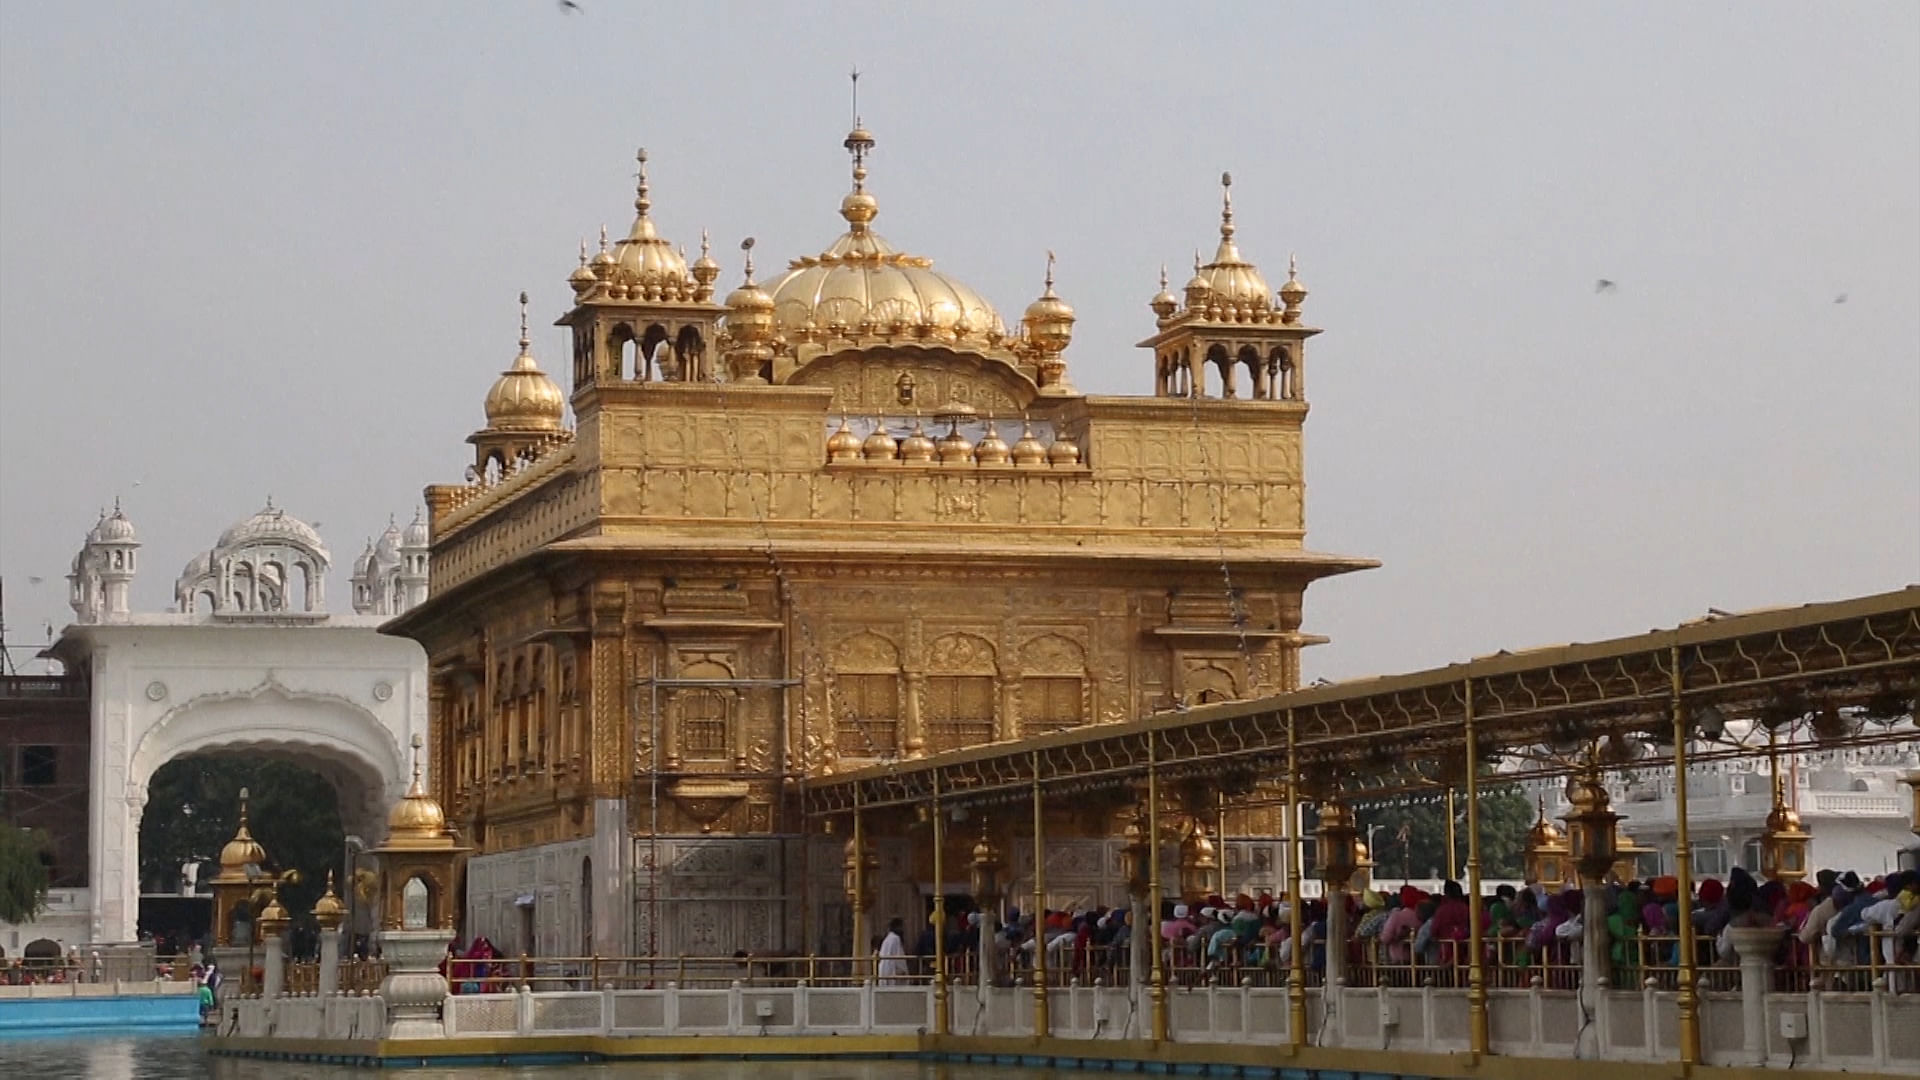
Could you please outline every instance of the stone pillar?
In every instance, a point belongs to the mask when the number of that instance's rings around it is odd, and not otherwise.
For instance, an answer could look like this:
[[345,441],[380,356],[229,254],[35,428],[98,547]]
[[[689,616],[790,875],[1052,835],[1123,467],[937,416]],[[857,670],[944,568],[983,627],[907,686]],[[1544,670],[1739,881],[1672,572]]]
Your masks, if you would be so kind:
[[263,969],[262,995],[270,999],[285,995],[285,936],[277,927],[262,933],[261,942]]
[[[1587,995],[1589,1010],[1598,1010],[1600,1003],[1598,990],[1610,977],[1606,923],[1608,913],[1603,882],[1595,881],[1584,881],[1583,891],[1581,951],[1582,971],[1581,983],[1583,995]],[[1621,987],[1627,990],[1638,990],[1638,987]]]
[[324,997],[338,993],[339,989],[342,947],[341,936],[348,931],[322,929],[318,935],[320,947],[318,975],[318,993]]
[[1774,955],[1785,929],[1777,926],[1736,926],[1729,929],[1728,934],[1737,955],[1740,971],[1743,1024],[1743,1048],[1749,1065],[1763,1065],[1767,1057],[1767,1016],[1765,1006]]
[[385,930],[379,936],[382,955],[389,968],[379,992],[387,1007],[388,1037],[394,1039],[445,1038],[442,1010],[449,990],[447,981],[438,969],[453,938],[451,930]]
[[1344,886],[1329,888],[1325,894],[1327,910],[1325,947],[1326,953],[1325,982],[1328,987],[1344,985],[1346,973],[1346,946],[1349,933],[1347,925],[1347,893]]

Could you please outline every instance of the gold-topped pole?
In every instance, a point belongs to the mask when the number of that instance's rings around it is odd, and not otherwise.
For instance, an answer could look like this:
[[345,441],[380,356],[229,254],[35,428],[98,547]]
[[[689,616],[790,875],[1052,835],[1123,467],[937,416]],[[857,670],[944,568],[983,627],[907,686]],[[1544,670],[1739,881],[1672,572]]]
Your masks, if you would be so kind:
[[856,979],[864,980],[868,972],[868,959],[871,955],[866,904],[867,883],[865,878],[866,848],[861,793],[857,785],[855,789],[851,832],[845,864],[853,926],[853,944]]
[[1470,1046],[1475,1055],[1484,1054],[1489,1051],[1489,1023],[1484,951],[1484,913],[1481,900],[1479,813],[1477,774],[1478,748],[1474,713],[1472,679],[1463,680],[1463,702],[1465,735],[1468,860],[1467,858],[1470,944],[1468,1003]]
[[1700,1040],[1698,1024],[1696,986],[1696,948],[1691,907],[1693,888],[1687,806],[1687,716],[1682,696],[1684,681],[1680,665],[1681,653],[1677,643],[1669,649],[1670,679],[1670,710],[1674,734],[1676,852],[1678,935],[1680,940],[1678,983],[1676,994],[1677,1030],[1682,1069],[1688,1075],[1700,1059]]
[[1148,840],[1148,924],[1143,927],[1135,927],[1133,933],[1148,933],[1152,944],[1150,987],[1151,1038],[1157,1043],[1168,1039],[1168,1018],[1163,950],[1159,924],[1162,899],[1162,887],[1160,875],[1160,854],[1159,795],[1156,748],[1157,736],[1150,732],[1148,738],[1147,782]]
[[1289,914],[1289,939],[1292,947],[1288,982],[1289,1020],[1289,1038],[1291,1045],[1297,1049],[1306,1046],[1305,952],[1301,942],[1304,926],[1302,887],[1303,846],[1300,828],[1297,749],[1294,710],[1286,709],[1287,740],[1287,843]]
[[1446,789],[1446,799],[1445,803],[1447,816],[1446,837],[1447,880],[1458,880],[1460,875],[1457,853],[1457,826],[1456,787],[1450,783]]
[[934,1019],[934,1035],[946,1035],[949,1029],[948,1003],[949,993],[946,968],[946,939],[947,927],[945,897],[944,858],[945,830],[940,798],[939,773],[935,771],[932,777],[932,824],[934,895],[934,971],[933,975]]
[[1042,756],[1036,750],[1032,755],[1033,848],[1034,870],[1033,884],[1034,906],[1034,1025],[1037,1038],[1050,1035],[1050,1020],[1047,981],[1045,926],[1045,870],[1043,805],[1040,772]]

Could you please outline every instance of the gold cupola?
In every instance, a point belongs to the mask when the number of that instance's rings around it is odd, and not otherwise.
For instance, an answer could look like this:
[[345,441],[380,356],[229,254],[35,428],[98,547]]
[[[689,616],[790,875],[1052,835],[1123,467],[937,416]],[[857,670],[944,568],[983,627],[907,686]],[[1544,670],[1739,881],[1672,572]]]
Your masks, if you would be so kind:
[[244,787],[240,793],[239,818],[237,830],[232,839],[223,846],[219,858],[221,876],[226,877],[229,870],[243,877],[247,866],[261,867],[266,863],[267,857],[263,847],[252,837],[249,828],[248,804],[249,792]]
[[437,849],[454,847],[454,837],[447,831],[445,814],[439,803],[428,794],[423,783],[419,751],[421,740],[416,735],[411,783],[405,795],[390,811],[388,821],[388,835],[383,849]]
[[1257,267],[1243,259],[1233,239],[1235,231],[1231,197],[1232,174],[1223,172],[1221,180],[1223,196],[1219,243],[1212,262],[1200,266],[1198,273],[1208,284],[1208,306],[1219,308],[1225,318],[1244,318],[1268,311],[1273,305],[1271,291]]
[[700,302],[709,302],[714,292],[713,285],[721,271],[720,264],[711,256],[709,234],[704,228],[701,235],[701,255],[691,267],[690,272],[696,283],[694,299]]
[[527,316],[528,294],[523,291],[519,297],[521,312],[519,351],[512,365],[499,376],[486,395],[485,410],[488,431],[553,432],[561,430],[566,406],[565,396],[556,383],[541,370],[531,355]]
[[774,354],[773,344],[775,340],[773,298],[755,282],[751,251],[755,241],[750,236],[741,243],[745,258],[743,283],[725,298],[726,313],[721,323],[728,348],[726,355],[731,379],[736,382],[764,381],[762,369]]
[[660,301],[694,300],[700,288],[684,257],[670,242],[659,235],[650,214],[651,203],[647,173],[647,151],[642,148],[635,154],[638,166],[635,206],[636,217],[628,236],[614,245],[610,270],[611,294],[616,299]]
[[1027,307],[1022,318],[1026,350],[1036,367],[1037,382],[1042,389],[1053,388],[1065,391],[1065,363],[1061,355],[1070,343],[1076,316],[1072,308],[1054,292],[1054,252],[1048,251],[1044,293]]
[[877,214],[877,200],[865,189],[866,156],[874,146],[873,136],[857,122],[843,143],[853,159],[853,189],[842,201],[840,212],[849,229],[821,254],[792,260],[787,272],[770,287],[776,328],[789,342],[895,340],[941,343],[975,342],[991,347],[1005,335],[1005,325],[991,304],[971,287],[932,269],[932,260],[899,252],[870,227]]
[[[1167,269],[1164,263],[1160,269],[1159,290],[1149,302],[1150,308],[1162,323],[1177,312],[1180,301],[1169,289],[1169,282]],[[583,240],[582,253],[583,267],[585,258],[585,249]]]

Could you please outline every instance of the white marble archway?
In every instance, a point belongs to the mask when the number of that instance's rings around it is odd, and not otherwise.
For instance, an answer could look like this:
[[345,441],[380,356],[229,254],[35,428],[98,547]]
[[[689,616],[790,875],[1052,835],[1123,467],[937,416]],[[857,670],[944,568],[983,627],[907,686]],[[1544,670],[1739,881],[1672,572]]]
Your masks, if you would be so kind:
[[126,941],[135,937],[139,906],[139,826],[153,774],[172,759],[211,753],[257,754],[305,763],[336,782],[343,824],[373,844],[384,837],[385,811],[403,795],[410,776],[411,737],[428,734],[425,657],[416,642],[378,634],[372,620],[335,618],[322,625],[226,626],[181,622],[73,627],[61,647],[70,664],[85,664],[93,683],[89,848],[91,941]]

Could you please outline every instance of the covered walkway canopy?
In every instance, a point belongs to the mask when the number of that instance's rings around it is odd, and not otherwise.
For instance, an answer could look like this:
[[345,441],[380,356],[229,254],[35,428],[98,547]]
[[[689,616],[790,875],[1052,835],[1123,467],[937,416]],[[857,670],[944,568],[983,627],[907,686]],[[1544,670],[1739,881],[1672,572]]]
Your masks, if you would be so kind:
[[1125,723],[1093,726],[906,761],[886,762],[807,782],[803,801],[809,816],[829,816],[940,799],[952,807],[1028,800],[1038,785],[1050,795],[1069,795],[1144,782],[1151,763],[1160,780],[1204,779],[1238,792],[1286,777],[1290,740],[1303,797],[1377,798],[1460,781],[1472,743],[1476,759],[1502,763],[1502,780],[1549,776],[1585,768],[1659,765],[1673,756],[1677,729],[1702,742],[1685,756],[1690,763],[1764,753],[1770,735],[1780,751],[1914,739],[1913,706],[1920,689],[1920,585],[1898,590],[1841,601],[1709,617],[1631,637],[1497,654],[1426,671],[1318,686],[1260,699],[1168,712]]

